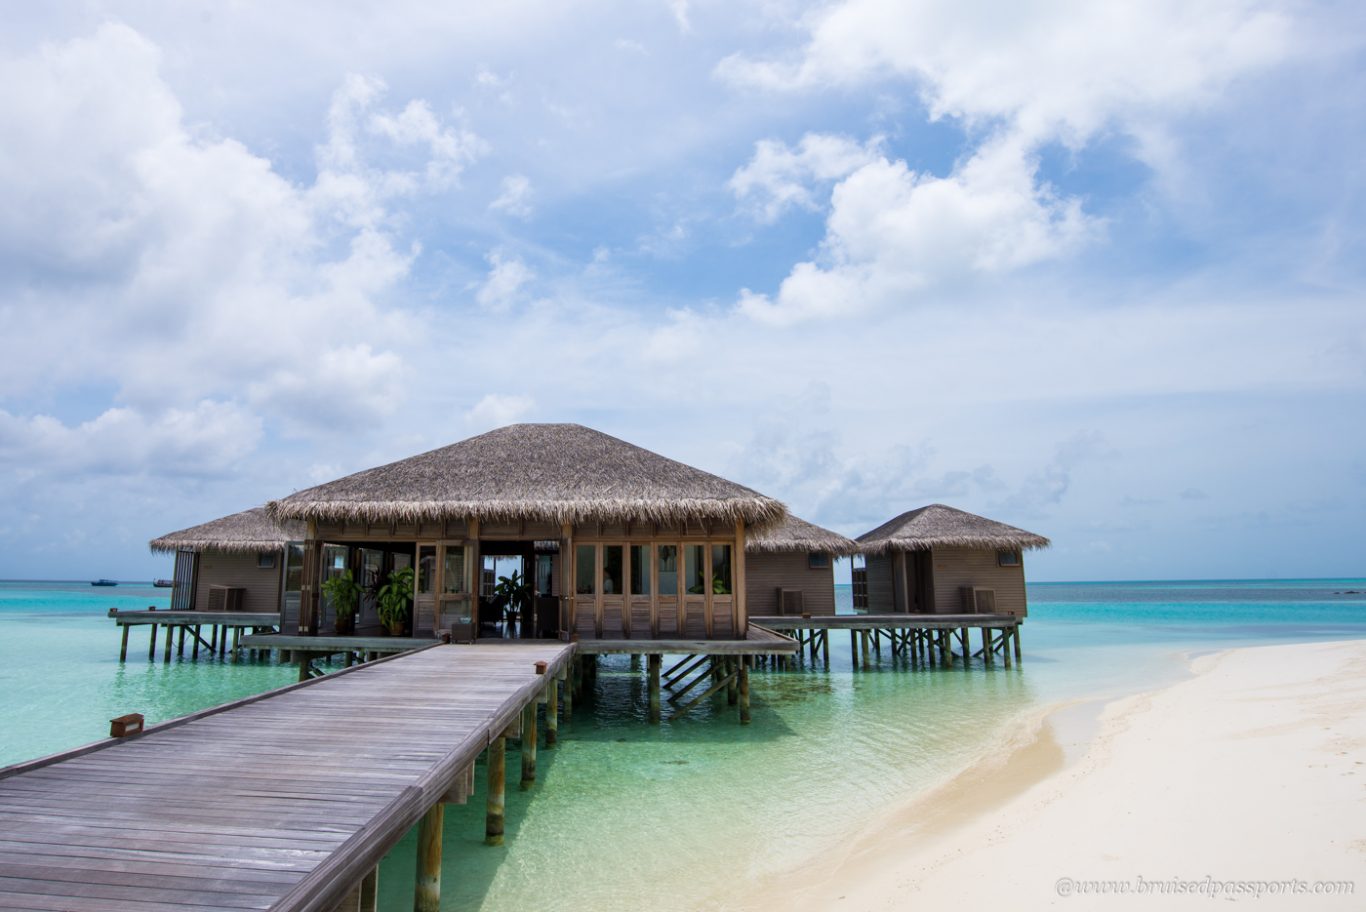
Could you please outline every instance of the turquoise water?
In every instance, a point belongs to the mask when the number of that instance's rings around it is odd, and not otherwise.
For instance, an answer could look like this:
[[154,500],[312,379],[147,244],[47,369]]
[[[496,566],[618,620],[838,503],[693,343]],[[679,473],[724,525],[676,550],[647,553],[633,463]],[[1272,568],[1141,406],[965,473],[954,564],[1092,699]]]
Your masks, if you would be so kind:
[[[792,672],[756,671],[752,678],[754,724],[742,728],[722,697],[681,720],[647,726],[645,678],[624,656],[603,663],[594,693],[577,705],[573,721],[561,725],[562,746],[539,754],[540,781],[530,793],[509,789],[506,846],[483,847],[483,784],[469,805],[446,811],[444,895],[448,908],[573,910],[734,908],[745,884],[776,876],[840,845],[878,811],[949,778],[974,760],[1002,750],[1026,719],[1062,701],[1113,697],[1173,680],[1186,672],[1186,655],[1232,646],[1366,636],[1366,580],[1037,584],[1031,587],[1031,615],[1022,632],[1025,662],[1011,669],[974,665],[929,669],[894,666],[888,656],[869,671],[852,671],[847,636],[832,635],[832,666]],[[128,664],[117,662],[118,636],[106,608],[165,605],[164,590],[63,584],[0,583],[0,679],[7,699],[0,708],[0,764],[39,755],[103,736],[110,717],[133,710],[159,720],[293,680],[293,667],[208,660],[147,663],[145,632],[134,632]],[[411,909],[413,850],[411,834],[385,859],[380,877],[384,908]],[[836,590],[847,611],[848,588]]]

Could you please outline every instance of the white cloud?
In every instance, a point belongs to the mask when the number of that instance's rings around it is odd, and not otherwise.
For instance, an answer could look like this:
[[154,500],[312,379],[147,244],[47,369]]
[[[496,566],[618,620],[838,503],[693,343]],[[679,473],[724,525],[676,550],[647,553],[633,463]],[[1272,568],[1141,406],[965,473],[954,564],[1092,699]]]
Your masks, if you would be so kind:
[[224,474],[255,449],[263,431],[259,418],[235,403],[204,401],[188,409],[168,409],[150,417],[128,408],[111,408],[95,418],[73,426],[47,415],[19,417],[0,409],[0,458],[22,477],[41,474],[154,475],[210,476]]
[[404,195],[441,192],[482,147],[468,132],[442,123],[421,100],[391,112],[381,108],[382,82],[349,77],[336,92],[328,116],[328,139],[317,148],[318,175],[310,186],[294,183],[240,143],[188,127],[178,101],[159,73],[161,53],[126,25],[105,25],[91,36],[0,61],[0,79],[26,88],[0,97],[0,120],[6,124],[6,154],[0,158],[0,190],[11,204],[0,210],[0,260],[13,266],[1,272],[0,395],[14,397],[66,384],[116,384],[124,406],[150,416],[208,399],[242,400],[294,433],[324,426],[319,400],[346,398],[352,421],[390,413],[404,398],[402,361],[392,350],[416,337],[407,316],[385,306],[418,254],[418,246],[400,247],[390,204]]
[[739,200],[750,203],[757,219],[772,224],[789,208],[798,207],[815,210],[825,203],[816,199],[815,191],[847,176],[863,166],[880,158],[880,139],[860,143],[848,137],[825,134],[809,133],[804,135],[795,149],[777,140],[767,139],[756,142],[754,155],[748,163],[736,171],[727,186]]
[[689,15],[689,0],[666,0],[667,5],[672,15],[679,30],[685,34],[691,32],[691,25]]
[[[1065,256],[1096,236],[1100,224],[1083,213],[1081,199],[1060,197],[1038,179],[1037,154],[1044,144],[1058,142],[1078,149],[1104,130],[1124,130],[1140,140],[1133,146],[1156,167],[1174,156],[1161,124],[1172,115],[1213,101],[1231,80],[1282,61],[1294,44],[1288,19],[1251,0],[1163,0],[1142,4],[1083,1],[998,7],[988,16],[975,6],[938,0],[845,0],[807,19],[809,39],[795,59],[761,60],[732,55],[717,72],[738,84],[784,90],[910,79],[934,117],[957,118],[978,144],[944,177],[914,174],[902,162],[872,161],[853,171],[834,188],[822,260],[798,263],[773,297],[746,291],[739,300],[742,312],[774,324],[848,313],[914,299],[915,293],[978,273],[999,273]],[[731,181],[761,189],[770,221],[788,205],[816,205],[800,176],[804,156],[775,146],[762,149]],[[846,142],[835,159],[848,164],[856,144]]]
[[468,424],[474,429],[486,430],[518,422],[524,418],[535,406],[535,401],[526,395],[489,393],[482,397],[477,404],[467,411],[465,417]]
[[528,218],[533,212],[532,200],[534,193],[530,179],[524,175],[514,174],[502,178],[500,193],[489,206],[490,210],[501,211],[519,218]]
[[926,288],[970,282],[974,276],[1001,273],[1065,255],[1098,234],[1100,223],[1084,215],[1077,199],[1061,199],[1036,181],[1033,158],[1016,143],[998,140],[982,147],[946,178],[914,173],[902,162],[881,158],[857,169],[834,188],[821,262],[807,261],[796,265],[773,297],[745,290],[739,301],[740,312],[765,323],[786,324],[806,319],[849,315],[914,301]]
[[504,311],[510,308],[519,298],[523,289],[535,276],[534,272],[515,256],[506,256],[498,251],[493,251],[487,257],[490,269],[485,281],[480,285],[476,295],[476,300],[480,306],[493,311]]

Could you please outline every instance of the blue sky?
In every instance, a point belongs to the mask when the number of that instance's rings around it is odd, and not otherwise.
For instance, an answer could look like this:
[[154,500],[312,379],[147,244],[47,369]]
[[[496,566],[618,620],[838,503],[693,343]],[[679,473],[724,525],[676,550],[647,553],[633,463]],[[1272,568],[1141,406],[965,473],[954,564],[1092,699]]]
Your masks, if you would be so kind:
[[516,420],[579,421],[781,497],[801,516],[855,535],[904,510],[938,500],[1050,535],[1056,546],[1029,561],[1034,579],[1325,576],[1366,573],[1366,281],[1364,17],[1357,4],[1223,0],[1013,3],[856,0],[828,3],[671,1],[562,4],[86,3],[12,10],[0,42],[0,470],[0,578],[169,575],[169,561],[147,554],[148,538]]

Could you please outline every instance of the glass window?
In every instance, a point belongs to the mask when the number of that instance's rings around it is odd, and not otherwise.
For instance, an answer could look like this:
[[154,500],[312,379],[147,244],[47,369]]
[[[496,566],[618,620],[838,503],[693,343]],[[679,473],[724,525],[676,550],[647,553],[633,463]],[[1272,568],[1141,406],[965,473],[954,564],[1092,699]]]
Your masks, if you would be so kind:
[[808,565],[809,569],[825,569],[831,567],[831,557],[828,553],[820,552],[811,552],[808,556]]
[[444,547],[444,560],[442,578],[443,594],[460,594],[466,591],[465,571],[466,561],[465,548],[461,546]]
[[536,554],[536,591],[542,595],[549,595],[553,593],[553,582],[552,578],[554,554]]
[[658,578],[659,590],[662,595],[677,596],[678,586],[677,545],[660,545],[658,549]]
[[373,549],[362,549],[362,578],[359,583],[365,588],[373,588],[379,585],[383,564],[384,552]]
[[324,545],[322,579],[324,580],[339,576],[348,568],[348,561],[349,551],[348,547],[339,545]]
[[712,594],[717,595],[732,595],[731,546],[727,544],[713,544],[712,549]]
[[435,585],[436,557],[436,548],[432,545],[423,545],[418,548],[418,564],[416,576],[416,591],[421,594],[429,594],[433,592]]
[[705,552],[703,545],[685,545],[684,549],[685,553],[685,591],[689,594],[705,594],[705,568],[704,564]]
[[577,545],[576,550],[576,563],[575,586],[577,594],[590,595],[595,594],[596,554],[597,549],[595,545]]
[[650,573],[649,546],[643,545],[631,545],[630,550],[630,594],[635,595],[651,595],[650,581]]
[[623,545],[604,545],[603,550],[603,594],[620,594],[624,592],[623,562]]
[[392,570],[397,571],[411,567],[413,562],[413,557],[411,553],[405,552],[392,552]]
[[276,565],[276,557],[274,552],[268,551],[263,551],[257,553],[257,563],[258,569],[274,569]]
[[302,583],[304,548],[302,544],[292,543],[287,546],[286,555],[287,563],[285,588],[287,592],[301,592]]

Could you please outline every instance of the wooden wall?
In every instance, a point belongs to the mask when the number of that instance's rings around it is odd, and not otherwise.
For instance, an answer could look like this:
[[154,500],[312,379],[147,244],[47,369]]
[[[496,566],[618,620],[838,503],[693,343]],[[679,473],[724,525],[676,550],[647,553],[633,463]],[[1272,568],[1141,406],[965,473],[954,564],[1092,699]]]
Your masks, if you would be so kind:
[[996,550],[960,548],[935,548],[933,552],[935,607],[935,613],[958,613],[962,612],[960,587],[970,586],[991,588],[995,590],[997,612],[1024,617],[1027,613],[1024,570],[1022,560],[1018,567],[998,567]]
[[749,616],[780,614],[775,592],[779,588],[802,590],[803,594],[803,612],[815,615],[833,615],[835,611],[833,572],[833,558],[824,569],[810,569],[808,552],[788,553],[746,552],[746,597]]
[[194,600],[195,610],[207,610],[209,601],[209,588],[212,584],[245,588],[242,607],[244,611],[259,612],[279,611],[280,607],[284,554],[275,551],[275,566],[270,569],[259,569],[257,553],[241,554],[206,551],[200,553]]

